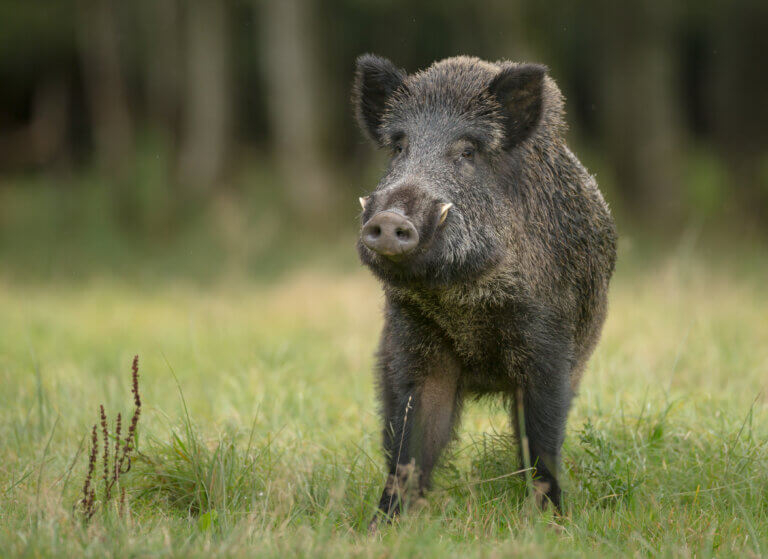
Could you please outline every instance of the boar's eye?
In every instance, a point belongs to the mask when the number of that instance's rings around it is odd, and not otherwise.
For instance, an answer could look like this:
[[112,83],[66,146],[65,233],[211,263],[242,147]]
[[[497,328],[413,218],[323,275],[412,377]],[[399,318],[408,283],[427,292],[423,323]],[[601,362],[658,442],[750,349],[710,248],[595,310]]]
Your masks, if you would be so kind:
[[391,151],[392,157],[395,158],[401,155],[405,150],[405,146],[403,141],[397,141],[392,144]]
[[407,138],[403,132],[398,132],[393,134],[390,140],[390,145],[392,157],[397,157],[403,153],[406,149],[407,143]]
[[470,146],[470,147],[465,147],[461,153],[461,155],[462,159],[471,161],[474,157],[475,153],[475,148]]

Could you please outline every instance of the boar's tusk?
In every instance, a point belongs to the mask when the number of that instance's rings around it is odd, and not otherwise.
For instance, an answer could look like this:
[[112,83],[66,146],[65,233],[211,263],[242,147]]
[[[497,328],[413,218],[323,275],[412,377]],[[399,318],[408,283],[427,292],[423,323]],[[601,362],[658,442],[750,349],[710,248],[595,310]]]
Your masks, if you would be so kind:
[[453,205],[452,203],[444,203],[446,204],[441,204],[440,209],[440,213],[439,224],[442,224],[445,220],[447,218],[448,212]]
[[363,210],[365,210],[366,205],[369,199],[369,197],[367,196],[365,197],[359,197],[359,202]]

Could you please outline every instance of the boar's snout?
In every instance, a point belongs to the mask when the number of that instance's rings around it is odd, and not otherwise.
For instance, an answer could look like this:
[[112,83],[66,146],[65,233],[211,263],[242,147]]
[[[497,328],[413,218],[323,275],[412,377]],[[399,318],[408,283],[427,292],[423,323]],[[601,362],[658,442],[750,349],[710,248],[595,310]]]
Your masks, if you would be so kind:
[[387,257],[404,255],[412,251],[419,245],[419,235],[414,224],[401,214],[391,211],[381,211],[374,215],[363,227],[361,233],[362,242],[370,249],[379,254]]

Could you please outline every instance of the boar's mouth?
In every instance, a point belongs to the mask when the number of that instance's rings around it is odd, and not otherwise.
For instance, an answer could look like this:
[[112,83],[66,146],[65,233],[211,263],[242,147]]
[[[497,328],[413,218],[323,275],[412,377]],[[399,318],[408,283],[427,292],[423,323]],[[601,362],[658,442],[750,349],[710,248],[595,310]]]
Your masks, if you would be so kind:
[[363,222],[358,239],[358,250],[361,261],[378,277],[387,283],[403,286],[415,282],[419,283],[442,284],[446,278],[438,277],[445,274],[445,239],[441,240],[441,232],[447,227],[454,204],[450,202],[438,201],[428,204],[429,210],[423,212],[415,211],[413,218],[398,208],[379,209],[374,198],[368,196],[359,199],[363,212]]
[[437,201],[421,205],[425,212],[414,212],[415,216],[410,219],[418,230],[418,244],[414,249],[406,253],[383,255],[373,250],[364,242],[363,231],[372,218],[381,212],[393,211],[406,218],[406,214],[398,209],[381,209],[384,204],[374,196],[360,200],[364,210],[362,216],[363,224],[356,244],[360,260],[374,275],[386,285],[402,288],[421,288],[438,289],[457,284],[471,284],[497,266],[503,258],[504,252],[500,237],[487,227],[468,227],[466,218],[450,201]]
[[375,213],[363,226],[360,235],[363,244],[373,252],[387,258],[401,258],[415,251],[419,246],[420,236],[416,226],[410,219],[400,212],[392,210],[386,210]]
[[[442,202],[432,206],[435,210],[426,214],[418,212],[412,217],[398,208],[389,208],[378,211],[369,216],[362,226],[360,234],[360,242],[374,254],[399,263],[407,257],[424,251],[431,243],[436,232],[445,222],[454,203]],[[372,212],[365,212],[370,197],[361,198],[359,200],[364,212],[364,218]]]

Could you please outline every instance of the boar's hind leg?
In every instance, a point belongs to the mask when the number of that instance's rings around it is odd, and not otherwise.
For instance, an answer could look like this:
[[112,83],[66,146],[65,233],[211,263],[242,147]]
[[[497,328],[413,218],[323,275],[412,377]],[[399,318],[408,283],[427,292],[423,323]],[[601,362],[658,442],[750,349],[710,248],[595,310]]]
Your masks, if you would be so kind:
[[375,525],[382,513],[386,519],[399,513],[403,503],[414,497],[420,498],[429,487],[431,474],[441,452],[451,439],[461,403],[458,385],[459,367],[452,359],[435,357],[426,371],[417,375],[407,375],[413,382],[401,387],[385,376],[383,383],[385,406],[384,451],[388,458],[388,479],[379,504],[379,513],[371,524]]
[[[540,506],[545,507],[548,499],[559,512],[561,504],[561,490],[558,480],[560,453],[564,438],[567,417],[572,397],[568,368],[565,364],[558,366],[551,364],[546,370],[538,369],[538,375],[533,375],[515,394],[515,407],[512,411],[512,421],[519,438],[520,430],[517,406],[522,395],[525,436],[528,442],[530,464],[535,467],[534,478],[535,497]],[[523,450],[524,438],[520,443],[521,455]]]

